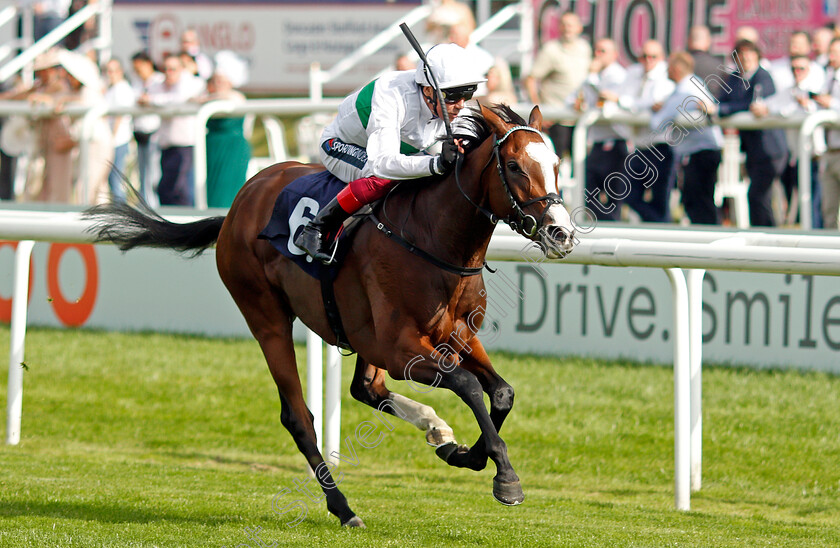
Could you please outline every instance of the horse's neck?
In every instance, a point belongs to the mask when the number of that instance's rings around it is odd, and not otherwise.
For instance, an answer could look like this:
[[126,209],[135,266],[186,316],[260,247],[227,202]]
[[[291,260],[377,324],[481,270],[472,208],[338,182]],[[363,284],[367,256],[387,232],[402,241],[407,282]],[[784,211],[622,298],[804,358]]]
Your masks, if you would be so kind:
[[[462,193],[452,172],[446,179],[418,192],[415,204],[408,213],[412,219],[408,226],[419,247],[448,262],[461,266],[480,266],[483,262],[486,251],[494,226]],[[482,183],[482,174],[490,159],[493,142],[485,142],[466,157],[459,173],[460,186],[474,203],[484,205],[486,193]],[[492,165],[487,170],[487,175],[492,175]]]

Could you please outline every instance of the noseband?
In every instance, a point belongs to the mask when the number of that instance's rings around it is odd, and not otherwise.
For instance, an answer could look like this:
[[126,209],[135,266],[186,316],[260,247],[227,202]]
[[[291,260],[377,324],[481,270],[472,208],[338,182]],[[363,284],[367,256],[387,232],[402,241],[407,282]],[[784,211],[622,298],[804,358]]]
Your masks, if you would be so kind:
[[[520,204],[513,195],[503,170],[499,149],[501,144],[514,132],[519,130],[535,132],[541,135],[539,131],[528,126],[513,126],[499,139],[494,144],[493,155],[496,159],[498,173],[512,210],[511,214],[507,218],[502,219],[487,209],[473,201],[464,191],[460,182],[459,172],[463,161],[463,156],[458,154],[455,171],[455,180],[459,190],[466,200],[487,217],[493,225],[497,224],[499,220],[503,220],[516,232],[526,237],[533,238],[542,224],[546,214],[551,205],[562,204],[562,200],[557,193],[551,193]],[[493,272],[485,261],[483,267],[463,267],[446,262],[421,249],[393,231],[380,222],[373,213],[369,213],[367,217],[381,233],[390,239],[439,268],[462,277],[479,275],[484,267]],[[522,208],[541,201],[546,201],[547,203],[538,221],[534,216],[525,213]],[[481,171],[482,175],[490,164],[491,158]],[[384,214],[385,207],[384,202],[382,208]]]
[[[514,126],[495,142],[493,150],[493,156],[496,160],[496,166],[502,185],[511,207],[511,212],[506,218],[502,219],[484,207],[474,202],[462,189],[458,175],[458,171],[456,167],[456,182],[460,191],[469,202],[480,211],[494,224],[502,220],[518,233],[529,238],[534,237],[542,225],[549,208],[553,205],[563,203],[561,197],[556,193],[551,193],[520,203],[516,199],[505,176],[500,153],[500,147],[509,136],[518,130],[534,132],[542,136],[541,132],[529,126]],[[546,205],[538,220],[532,215],[524,213],[523,208],[541,201],[546,201]]]

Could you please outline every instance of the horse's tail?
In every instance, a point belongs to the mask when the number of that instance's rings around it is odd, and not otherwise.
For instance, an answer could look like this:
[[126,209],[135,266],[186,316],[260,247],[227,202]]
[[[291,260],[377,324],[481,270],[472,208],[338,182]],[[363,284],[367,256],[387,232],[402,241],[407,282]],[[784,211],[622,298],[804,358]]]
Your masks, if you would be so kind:
[[94,220],[95,224],[87,231],[94,233],[96,242],[112,242],[124,251],[137,247],[153,247],[173,249],[182,253],[192,252],[192,256],[199,255],[217,241],[225,216],[211,217],[188,223],[174,223],[165,219],[140,200],[137,206],[114,202],[95,206],[86,210],[81,216]]

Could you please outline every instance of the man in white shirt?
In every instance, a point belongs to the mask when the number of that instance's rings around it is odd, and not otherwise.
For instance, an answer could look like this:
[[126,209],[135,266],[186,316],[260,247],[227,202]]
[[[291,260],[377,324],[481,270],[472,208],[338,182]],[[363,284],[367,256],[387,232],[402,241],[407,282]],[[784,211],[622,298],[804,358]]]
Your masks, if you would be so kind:
[[[633,137],[636,150],[627,167],[635,172],[645,174],[644,178],[632,177],[633,173],[626,173],[632,184],[626,203],[635,210],[644,222],[670,222],[669,201],[674,178],[674,157],[672,147],[667,144],[663,136],[650,132],[648,128],[643,128]],[[650,114],[655,105],[660,105],[674,92],[675,84],[668,77],[668,67],[664,55],[664,49],[660,43],[654,40],[649,40],[643,44],[638,63],[628,67],[623,92],[615,96],[606,91],[601,94],[618,102],[619,106],[633,113]]]
[[[125,169],[126,159],[132,137],[131,117],[127,115],[121,116],[111,116],[108,120],[113,135],[114,157],[113,165],[108,178],[112,199],[119,201],[125,201],[125,194],[122,184],[122,179]],[[118,107],[134,106],[136,100],[134,92],[131,86],[125,78],[122,65],[118,59],[112,58],[106,63],[106,73],[108,84],[104,97],[105,101],[109,106]]]
[[828,66],[828,52],[831,41],[835,38],[834,29],[824,26],[813,30],[811,39],[813,52],[815,56],[814,61],[822,67],[824,68]]
[[[157,205],[157,197],[154,192],[152,181],[159,179],[151,175],[156,169],[154,162],[159,153],[156,133],[160,126],[160,117],[155,114],[147,114],[134,117],[133,121],[134,137],[137,149],[137,161],[141,195],[149,205]],[[139,51],[132,56],[133,75],[131,81],[135,96],[135,101],[147,93],[152,86],[162,83],[164,79],[163,74],[157,71],[151,57],[144,51]]]
[[[810,58],[811,52],[811,39],[808,33],[804,31],[794,31],[790,36],[788,49],[789,55],[772,61],[770,71],[777,93],[781,90],[793,88],[795,84],[793,75],[791,71],[791,62],[794,57],[805,57]],[[823,88],[825,79],[825,69],[814,61],[809,61],[810,67],[806,80],[800,83],[801,87],[813,89],[818,91]]]
[[[175,116],[162,119],[158,135],[161,152],[161,177],[158,187],[158,195],[161,205],[179,205],[194,206],[193,151],[196,139],[195,130],[195,116]],[[151,86],[147,93],[138,99],[138,104],[149,104],[157,106],[183,104],[196,97],[203,91],[203,87],[196,84],[198,79],[186,76],[181,60],[176,54],[170,54],[164,60],[165,78],[163,82]]]
[[[817,81],[810,77],[810,70],[816,65],[806,56],[791,56],[789,70],[793,76],[791,86],[786,88],[776,88],[776,92],[763,103],[765,108],[761,109],[761,103],[752,109],[753,114],[758,117],[768,114],[782,117],[813,112],[819,108],[813,98],[821,92],[824,85],[817,87]],[[798,171],[799,129],[786,129],[785,133],[790,154],[786,165],[780,176],[788,204],[788,210],[796,209],[796,205],[791,203],[793,199],[793,189],[798,187]],[[818,158],[825,150],[825,136],[822,126],[813,135],[814,156],[811,161],[811,184],[812,228],[822,228],[821,199],[819,180],[819,165]]]
[[197,75],[206,82],[213,74],[214,68],[212,59],[205,53],[201,49],[197,31],[193,28],[187,28],[180,36],[181,50],[187,53],[194,58],[198,71]]
[[[628,155],[627,138],[629,131],[625,126],[595,124],[589,130],[588,139],[592,146],[585,163],[585,184],[586,204],[595,214],[597,220],[619,220],[621,204],[631,190],[624,182],[626,178],[611,176],[624,171],[624,163]],[[583,85],[567,99],[567,103],[573,104],[575,109],[579,111],[597,107],[605,110],[617,108],[616,100],[623,91],[626,77],[626,70],[619,64],[617,47],[613,40],[604,38],[595,43],[594,56],[590,66],[590,71]]]

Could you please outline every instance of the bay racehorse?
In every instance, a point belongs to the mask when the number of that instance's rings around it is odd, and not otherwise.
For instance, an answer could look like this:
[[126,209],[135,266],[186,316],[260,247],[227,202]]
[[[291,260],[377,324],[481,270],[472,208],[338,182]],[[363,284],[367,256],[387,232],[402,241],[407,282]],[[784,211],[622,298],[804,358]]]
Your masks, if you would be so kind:
[[[559,162],[539,131],[543,117],[535,106],[527,123],[507,106],[477,106],[456,126],[456,136],[463,137],[466,151],[456,172],[444,178],[404,182],[373,210],[382,221],[362,223],[353,238],[334,283],[335,298],[348,341],[358,355],[351,391],[353,397],[371,406],[404,419],[423,430],[439,456],[450,465],[482,470],[490,457],[496,466],[492,495],[505,505],[519,504],[525,497],[499,432],[513,404],[514,391],[494,369],[476,334],[481,324],[486,303],[482,267],[495,223],[500,219],[539,245],[550,258],[560,258],[573,248],[574,232],[570,218],[555,191]],[[125,250],[138,246],[162,247],[198,254],[215,243],[217,269],[263,352],[281,400],[281,421],[307,460],[325,494],[329,511],[338,517],[342,525],[363,526],[336,485],[317,447],[312,417],[306,405],[296,365],[291,326],[296,317],[330,344],[337,343],[318,282],[258,236],[269,221],[278,194],[291,180],[324,168],[287,161],[268,168],[251,178],[239,192],[227,215],[183,224],[170,223],[145,206],[110,203],[89,209],[85,215],[98,221],[94,228],[98,241],[112,241]],[[473,447],[456,444],[452,430],[431,408],[388,390],[384,383],[386,371],[393,379],[446,388],[457,394],[473,412],[482,433]],[[490,396],[490,411],[484,405],[482,391]]]

